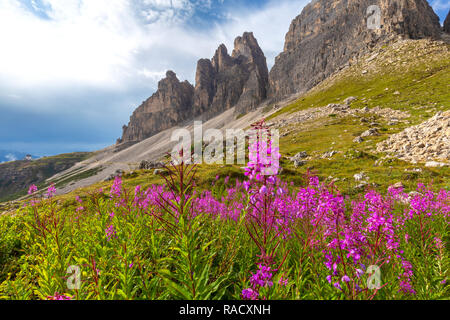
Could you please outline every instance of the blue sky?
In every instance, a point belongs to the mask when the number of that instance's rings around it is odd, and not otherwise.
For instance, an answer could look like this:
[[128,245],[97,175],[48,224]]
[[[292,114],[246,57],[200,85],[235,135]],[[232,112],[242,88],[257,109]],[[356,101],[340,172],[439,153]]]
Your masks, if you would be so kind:
[[[225,43],[231,52],[234,38],[246,31],[253,31],[267,57],[270,68],[273,64],[274,58],[283,49],[284,37],[293,18],[299,14],[309,0],[0,0],[0,37],[2,43],[0,57],[0,149],[15,150],[40,155],[47,155],[65,152],[94,150],[114,143],[121,134],[121,126],[127,123],[133,110],[154,92],[158,82],[169,68],[174,70],[180,79],[194,82],[196,62],[200,58],[211,58],[220,43]],[[450,0],[429,0],[443,22],[450,7]]]

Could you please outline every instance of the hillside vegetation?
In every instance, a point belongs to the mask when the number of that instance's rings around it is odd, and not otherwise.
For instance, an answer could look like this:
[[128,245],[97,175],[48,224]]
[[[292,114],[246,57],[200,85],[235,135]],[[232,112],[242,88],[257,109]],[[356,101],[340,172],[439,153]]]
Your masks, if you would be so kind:
[[19,197],[26,195],[29,185],[34,184],[40,186],[45,186],[45,180],[51,177],[57,173],[65,170],[73,166],[74,164],[87,158],[91,153],[80,153],[73,153],[65,154],[49,157],[45,157],[37,160],[27,161],[24,160],[5,163],[0,164],[0,202],[18,198]]

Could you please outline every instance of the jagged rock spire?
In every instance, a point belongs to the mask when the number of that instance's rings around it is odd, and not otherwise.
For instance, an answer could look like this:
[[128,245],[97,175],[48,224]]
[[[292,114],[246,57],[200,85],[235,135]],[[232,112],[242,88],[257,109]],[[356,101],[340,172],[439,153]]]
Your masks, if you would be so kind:
[[123,136],[118,142],[140,141],[157,133],[191,119],[200,117],[206,120],[235,106],[238,113],[246,112],[255,107],[267,97],[268,73],[266,59],[253,34],[247,32],[241,37],[236,38],[233,52],[231,57],[225,45],[220,45],[212,59],[202,59],[198,61],[197,67],[195,88],[186,81],[181,83],[173,71],[167,71],[166,77],[159,82],[156,93],[135,110],[128,125],[123,127]]

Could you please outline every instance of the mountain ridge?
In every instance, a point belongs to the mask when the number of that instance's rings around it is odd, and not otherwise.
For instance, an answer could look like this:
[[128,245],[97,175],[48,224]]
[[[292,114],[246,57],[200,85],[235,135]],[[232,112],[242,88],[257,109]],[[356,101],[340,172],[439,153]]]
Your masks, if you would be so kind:
[[237,113],[245,113],[254,108],[266,98],[268,78],[268,72],[266,59],[253,34],[246,31],[242,36],[235,39],[233,51],[231,57],[225,45],[221,43],[212,59],[200,59],[197,64],[196,81],[195,87],[187,81],[180,82],[173,71],[168,71],[165,78],[159,82],[157,91],[132,113],[129,124],[124,126],[122,138],[118,140],[118,144],[141,141],[161,131],[195,118],[208,120],[220,113],[235,107]]
[[[250,31],[235,39],[233,51],[231,57],[225,45],[220,45],[212,59],[200,59],[197,64],[195,87],[185,82],[186,88],[175,90],[165,90],[159,85],[158,90],[152,97],[135,110],[128,125],[123,127],[123,135],[116,143],[135,143],[188,120],[200,119],[207,120],[235,106],[236,117],[242,115],[256,108],[264,102],[275,102],[294,94],[304,93],[350,62],[355,57],[366,53],[377,44],[391,42],[399,38],[412,39],[429,38],[436,39],[440,37],[441,28],[438,17],[426,0],[379,0],[375,2],[368,0],[314,0],[305,6],[300,14],[293,20],[285,37],[284,51],[276,57],[275,63],[269,73],[265,56],[253,34]],[[367,26],[367,8],[376,3],[381,11],[380,29],[371,30]],[[154,96],[169,96],[168,99],[159,99]],[[170,77],[166,76],[161,82],[166,83]],[[180,86],[175,81],[172,87]]]
[[[307,91],[323,80],[357,56],[366,53],[378,44],[391,42],[396,39],[412,39],[429,38],[436,39],[440,37],[441,27],[437,16],[426,0],[380,0],[376,1],[368,0],[315,0],[306,5],[299,16],[294,19],[286,36],[284,50],[276,59],[273,67],[270,72],[270,91],[269,96],[276,100],[290,94]],[[368,29],[366,9],[375,4],[380,7],[380,29]]]

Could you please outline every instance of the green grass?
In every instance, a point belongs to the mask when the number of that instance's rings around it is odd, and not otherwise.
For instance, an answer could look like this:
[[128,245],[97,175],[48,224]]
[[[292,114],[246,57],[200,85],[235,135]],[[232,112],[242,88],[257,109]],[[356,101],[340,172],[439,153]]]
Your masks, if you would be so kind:
[[[414,59],[408,56],[420,42],[411,41],[401,52],[396,52],[395,58],[407,63],[407,67],[401,67],[390,64],[382,59],[373,62],[373,70],[366,75],[362,75],[363,63],[357,64],[342,72],[337,79],[328,79],[295,102],[273,114],[268,120],[285,113],[289,113],[314,107],[320,107],[332,103],[339,103],[348,97],[353,96],[357,97],[358,101],[354,102],[352,106],[356,108],[381,106],[399,110],[409,111],[413,116],[413,120],[417,120],[422,116],[430,116],[425,111],[432,107],[436,107],[441,110],[448,110],[450,106],[450,56],[448,52],[449,45],[441,45],[436,48],[432,47],[421,49],[426,51]],[[428,106],[428,108],[417,110],[416,107]],[[393,95],[397,90],[400,95]],[[388,52],[392,48],[385,48]]]

